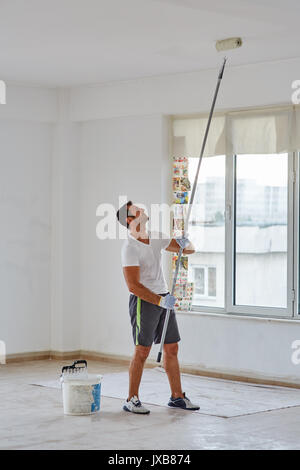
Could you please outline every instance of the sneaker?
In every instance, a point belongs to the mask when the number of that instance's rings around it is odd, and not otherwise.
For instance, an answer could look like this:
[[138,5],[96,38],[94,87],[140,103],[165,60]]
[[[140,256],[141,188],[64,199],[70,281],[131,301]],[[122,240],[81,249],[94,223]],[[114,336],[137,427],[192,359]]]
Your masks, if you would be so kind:
[[123,407],[123,410],[139,414],[149,414],[150,412],[150,410],[146,409],[142,404],[136,395],[128,401],[126,401]]
[[180,398],[175,398],[171,397],[169,401],[168,406],[173,407],[189,410],[199,410],[200,408],[200,406],[191,403],[191,402],[185,395],[185,393],[183,393],[184,397],[183,398],[179,397]]

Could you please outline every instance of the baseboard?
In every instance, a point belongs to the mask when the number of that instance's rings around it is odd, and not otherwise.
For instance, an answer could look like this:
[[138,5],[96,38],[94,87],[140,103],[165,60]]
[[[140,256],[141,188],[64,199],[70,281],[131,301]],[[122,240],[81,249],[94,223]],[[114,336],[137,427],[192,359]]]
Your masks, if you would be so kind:
[[[132,357],[106,354],[93,351],[81,350],[76,350],[74,351],[46,351],[22,353],[7,355],[6,358],[6,363],[12,363],[37,360],[44,360],[48,359],[59,360],[69,360],[83,359],[129,366]],[[180,368],[181,372],[200,376],[234,381],[245,382],[255,384],[286,387],[300,389],[300,383],[290,382],[278,379],[273,379],[261,377],[238,375],[200,369],[194,366],[182,365]],[[146,363],[146,368],[153,368],[159,366],[156,361],[149,359]]]
[[82,359],[82,355],[81,350],[69,351],[59,351],[51,350],[49,354],[49,359],[58,360],[69,360],[67,359],[73,360]]
[[[87,360],[94,360],[103,362],[108,363],[112,363],[129,366],[130,363],[132,358],[128,356],[123,356],[113,355],[95,352],[93,351],[82,350],[81,353],[81,358],[83,358]],[[156,362],[150,359],[148,359],[145,365],[146,368],[153,368],[157,366]]]
[[11,363],[28,361],[49,359],[50,357],[50,351],[39,351],[37,352],[30,352],[22,353],[10,354],[6,355],[6,364]]

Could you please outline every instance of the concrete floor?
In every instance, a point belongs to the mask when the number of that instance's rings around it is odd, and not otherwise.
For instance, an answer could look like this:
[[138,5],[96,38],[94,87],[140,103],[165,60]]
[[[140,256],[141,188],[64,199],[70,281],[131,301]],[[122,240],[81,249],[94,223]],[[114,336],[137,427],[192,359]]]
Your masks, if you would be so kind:
[[[33,362],[15,363],[0,366],[0,449],[104,449],[108,450],[141,449],[166,449],[173,450],[182,449],[186,450],[197,449],[300,449],[300,407],[295,407],[232,418],[222,418],[204,415],[198,412],[189,412],[150,405],[151,415],[138,416],[122,411],[122,400],[111,398],[101,397],[101,412],[90,416],[64,416],[63,412],[61,390],[28,385],[34,381],[53,380],[58,376],[62,366],[72,361],[31,361]],[[93,361],[89,361],[89,372],[105,373],[122,371],[127,368],[122,366]]]

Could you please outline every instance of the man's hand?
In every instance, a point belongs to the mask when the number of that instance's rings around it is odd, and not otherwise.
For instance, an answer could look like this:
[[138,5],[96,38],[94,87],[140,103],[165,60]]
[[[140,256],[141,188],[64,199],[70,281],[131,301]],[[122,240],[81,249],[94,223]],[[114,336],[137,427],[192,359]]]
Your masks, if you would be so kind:
[[159,303],[159,306],[165,309],[169,309],[171,310],[173,309],[176,302],[176,298],[170,294],[165,295],[167,296],[161,296],[161,299]]
[[140,266],[128,266],[123,268],[124,275],[129,291],[141,299],[154,304],[158,306],[161,300],[161,296],[151,291],[142,284],[140,282]]
[[190,245],[191,242],[190,241],[187,237],[183,237],[179,238],[176,238],[176,241],[180,247],[184,250],[188,245]]
[[180,238],[172,239],[170,243],[167,248],[164,249],[169,252],[178,253],[181,246],[181,242],[185,244],[186,248],[183,248],[183,254],[186,255],[192,254],[196,251],[192,243],[185,237],[184,238]]

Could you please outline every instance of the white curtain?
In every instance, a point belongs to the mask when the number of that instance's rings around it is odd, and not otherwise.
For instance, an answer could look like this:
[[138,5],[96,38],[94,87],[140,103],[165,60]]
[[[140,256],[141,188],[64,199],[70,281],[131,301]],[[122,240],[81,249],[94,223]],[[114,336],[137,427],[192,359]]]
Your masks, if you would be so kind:
[[262,110],[227,113],[227,130],[226,134],[227,140],[227,152],[230,154],[275,154],[289,151],[291,147],[291,142],[290,142],[292,126],[292,118],[293,110],[291,106],[290,108],[283,109]]
[[[254,110],[231,112],[213,117],[204,154],[205,157],[226,154],[273,154],[286,152],[300,150],[300,106],[286,106],[282,107]],[[173,119],[174,148],[180,152],[184,151],[177,146],[178,142],[184,143],[185,156],[190,157],[199,157],[202,143],[207,123],[207,117],[182,119],[184,118]]]
[[[173,131],[174,137],[185,137],[185,156],[190,157],[199,157],[203,139],[207,123],[207,117],[197,118],[175,119],[173,123]],[[222,155],[226,152],[225,141],[225,116],[215,116],[212,120],[205,149],[204,156]],[[174,139],[178,142],[179,142],[179,139]]]

